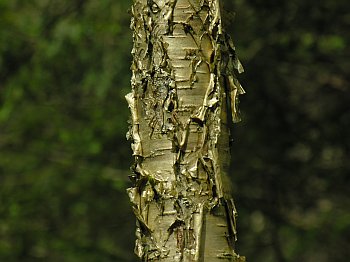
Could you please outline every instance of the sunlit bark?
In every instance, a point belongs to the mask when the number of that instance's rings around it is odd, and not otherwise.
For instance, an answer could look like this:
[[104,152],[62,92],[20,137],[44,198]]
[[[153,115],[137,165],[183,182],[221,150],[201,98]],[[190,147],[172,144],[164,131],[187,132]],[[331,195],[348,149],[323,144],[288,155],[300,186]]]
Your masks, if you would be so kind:
[[237,95],[245,93],[233,73],[244,71],[236,56],[232,41],[222,30],[219,0],[134,0],[132,11],[133,16],[131,25],[134,35],[132,74],[132,92],[126,96],[132,115],[132,122],[129,133],[135,159],[133,181],[135,186],[128,191],[137,220],[137,236],[135,252],[144,261],[245,261],[237,255],[234,246],[236,239],[236,213],[227,176],[230,159],[229,136],[229,128],[232,123],[239,120],[236,105]]

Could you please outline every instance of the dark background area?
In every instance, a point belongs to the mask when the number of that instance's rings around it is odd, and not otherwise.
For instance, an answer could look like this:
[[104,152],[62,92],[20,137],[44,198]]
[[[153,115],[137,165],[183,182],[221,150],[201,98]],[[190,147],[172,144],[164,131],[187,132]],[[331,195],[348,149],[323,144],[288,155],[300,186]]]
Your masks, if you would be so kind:
[[[0,261],[109,261],[128,262],[137,260],[133,254],[134,220],[125,190],[130,185],[127,177],[132,160],[130,146],[125,137],[129,112],[123,96],[130,91],[131,36],[128,10],[131,4],[130,0],[79,0],[73,1],[51,0],[0,0]],[[234,141],[232,155],[232,179],[239,216],[239,234],[238,251],[253,262],[282,262],[286,261],[321,262],[346,262],[350,256],[350,198],[348,193],[350,184],[350,54],[349,50],[350,2],[343,0],[294,0],[288,1],[226,0],[225,7],[226,28],[232,35],[246,72],[239,77],[247,92],[241,99],[242,122],[234,126]]]

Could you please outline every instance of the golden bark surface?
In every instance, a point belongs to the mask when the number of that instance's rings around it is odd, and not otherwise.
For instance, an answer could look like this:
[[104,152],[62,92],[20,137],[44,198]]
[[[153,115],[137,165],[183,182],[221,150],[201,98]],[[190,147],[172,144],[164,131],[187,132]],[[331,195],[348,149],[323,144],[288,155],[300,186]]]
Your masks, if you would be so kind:
[[131,111],[132,121],[128,135],[131,140],[135,161],[132,178],[134,185],[128,192],[137,220],[137,237],[135,251],[142,261],[196,262],[203,261],[245,261],[244,257],[237,255],[234,249],[236,238],[236,212],[227,176],[230,159],[229,126],[239,120],[237,106],[237,96],[245,92],[237,80],[234,72],[241,73],[243,69],[237,57],[231,39],[224,33],[221,23],[219,0],[134,0],[131,25],[134,41],[132,71],[132,92],[126,96]]

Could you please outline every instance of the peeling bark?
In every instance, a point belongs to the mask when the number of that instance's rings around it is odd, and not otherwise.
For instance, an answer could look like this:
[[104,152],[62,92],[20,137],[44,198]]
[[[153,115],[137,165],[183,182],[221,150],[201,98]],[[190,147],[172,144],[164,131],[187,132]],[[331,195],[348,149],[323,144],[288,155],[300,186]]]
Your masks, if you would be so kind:
[[132,92],[126,96],[131,111],[132,121],[128,135],[131,140],[135,162],[131,178],[135,185],[128,192],[137,220],[137,237],[135,251],[142,261],[246,261],[235,253],[234,244],[236,240],[236,212],[227,176],[230,155],[229,140],[229,125],[240,120],[237,105],[237,97],[244,92],[236,77],[235,72],[241,73],[243,69],[236,55],[234,46],[229,36],[222,30],[219,0],[134,0],[131,25],[134,41],[132,71]]

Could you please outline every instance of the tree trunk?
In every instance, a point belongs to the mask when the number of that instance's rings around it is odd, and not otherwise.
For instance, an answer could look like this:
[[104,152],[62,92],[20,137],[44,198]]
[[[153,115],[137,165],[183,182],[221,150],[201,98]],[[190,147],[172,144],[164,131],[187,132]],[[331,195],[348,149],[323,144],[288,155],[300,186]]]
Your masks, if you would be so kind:
[[244,257],[240,257],[235,253],[234,246],[236,239],[236,211],[232,198],[227,174],[230,161],[229,128],[238,118],[236,105],[237,95],[244,93],[233,71],[244,71],[235,54],[235,50],[231,40],[222,30],[219,0],[134,0],[132,11],[133,16],[131,25],[134,41],[132,71],[132,92],[126,96],[132,115],[132,123],[128,134],[131,140],[135,162],[131,178],[135,184],[128,191],[137,220],[137,237],[135,251],[142,261],[204,261],[208,262],[221,261],[245,261]]

